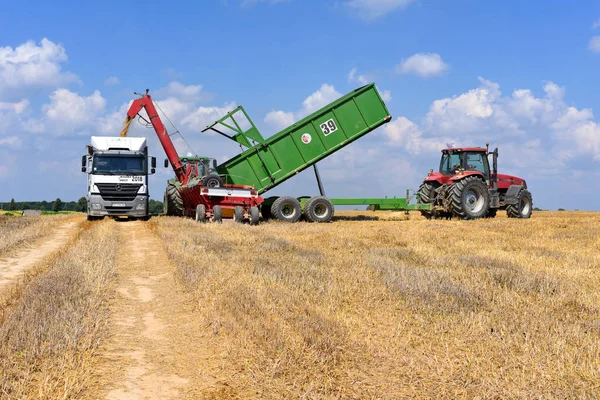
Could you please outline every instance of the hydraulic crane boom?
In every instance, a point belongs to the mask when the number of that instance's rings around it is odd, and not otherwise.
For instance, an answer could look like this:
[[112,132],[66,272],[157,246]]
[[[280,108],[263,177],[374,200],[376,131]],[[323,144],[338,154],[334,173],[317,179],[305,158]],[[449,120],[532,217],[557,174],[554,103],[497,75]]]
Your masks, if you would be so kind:
[[187,183],[188,179],[188,175],[183,164],[180,160],[176,150],[165,127],[160,118],[154,105],[151,97],[146,89],[146,93],[139,98],[133,101],[127,113],[127,116],[124,122],[124,126],[120,134],[121,137],[126,137],[130,124],[143,108],[146,112],[151,123],[156,133],[179,182],[183,184]]

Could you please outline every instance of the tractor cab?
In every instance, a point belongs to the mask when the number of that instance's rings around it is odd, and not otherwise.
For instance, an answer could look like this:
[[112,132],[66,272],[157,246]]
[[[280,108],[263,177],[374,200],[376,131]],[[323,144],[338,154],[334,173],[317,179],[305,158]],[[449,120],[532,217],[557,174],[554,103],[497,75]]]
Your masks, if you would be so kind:
[[488,159],[488,149],[484,148],[450,148],[442,150],[442,154],[439,171],[443,176],[450,176],[469,171],[481,172],[485,180],[489,185],[491,177],[489,160]]

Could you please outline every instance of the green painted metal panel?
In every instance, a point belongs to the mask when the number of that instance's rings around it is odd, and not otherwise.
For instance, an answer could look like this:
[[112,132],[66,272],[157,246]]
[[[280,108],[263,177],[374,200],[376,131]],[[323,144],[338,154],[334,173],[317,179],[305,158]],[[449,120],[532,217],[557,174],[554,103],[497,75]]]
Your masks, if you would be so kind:
[[391,116],[373,83],[355,90],[268,138],[264,140],[250,119],[251,128],[245,131],[237,129],[235,136],[229,136],[217,130],[218,123],[228,128],[233,125],[223,122],[232,120],[236,128],[239,127],[235,119],[235,112],[242,112],[248,117],[242,107],[238,107],[220,120],[209,126],[205,130],[211,129],[239,143],[253,141],[257,143],[240,154],[218,166],[218,173],[226,176],[227,183],[252,185],[262,194],[330,155],[389,121]]

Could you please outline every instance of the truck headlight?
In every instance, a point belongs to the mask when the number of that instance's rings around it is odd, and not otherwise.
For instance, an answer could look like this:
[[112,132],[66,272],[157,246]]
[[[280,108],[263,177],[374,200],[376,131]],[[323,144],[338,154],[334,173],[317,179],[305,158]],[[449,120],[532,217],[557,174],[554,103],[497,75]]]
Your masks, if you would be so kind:
[[136,205],[136,210],[145,210],[146,206],[145,204],[140,204]]
[[96,210],[100,210],[101,208],[101,204],[92,204],[92,209]]

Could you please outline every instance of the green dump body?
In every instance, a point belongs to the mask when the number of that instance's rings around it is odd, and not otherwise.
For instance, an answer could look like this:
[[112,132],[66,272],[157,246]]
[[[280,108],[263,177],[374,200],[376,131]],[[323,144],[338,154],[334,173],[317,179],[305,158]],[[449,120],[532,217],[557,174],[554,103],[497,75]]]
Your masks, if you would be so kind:
[[[229,138],[248,148],[240,154],[223,163],[217,167],[218,173],[226,178],[226,183],[245,185],[252,185],[261,194],[273,188],[302,171],[336,152],[361,137],[390,121],[391,117],[389,112],[374,84],[369,84],[353,91],[266,139],[262,137],[242,107],[236,109],[204,130],[212,130]],[[242,128],[238,118],[244,116],[249,122],[249,127]],[[222,125],[237,134],[231,136],[223,133]]]

